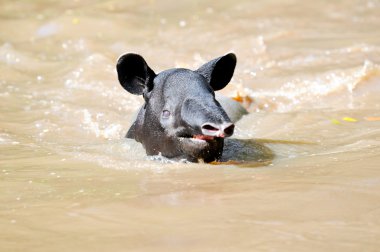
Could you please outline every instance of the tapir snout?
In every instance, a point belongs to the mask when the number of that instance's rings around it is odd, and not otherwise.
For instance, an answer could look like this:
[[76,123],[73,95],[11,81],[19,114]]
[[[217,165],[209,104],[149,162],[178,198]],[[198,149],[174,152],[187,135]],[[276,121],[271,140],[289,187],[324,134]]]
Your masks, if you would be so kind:
[[181,113],[181,117],[185,124],[191,128],[198,129],[200,134],[205,136],[214,137],[218,137],[222,138],[229,137],[233,134],[234,130],[234,125],[226,113],[220,105],[213,96],[209,97],[205,96],[203,99],[199,99],[198,97],[187,99],[183,102]]

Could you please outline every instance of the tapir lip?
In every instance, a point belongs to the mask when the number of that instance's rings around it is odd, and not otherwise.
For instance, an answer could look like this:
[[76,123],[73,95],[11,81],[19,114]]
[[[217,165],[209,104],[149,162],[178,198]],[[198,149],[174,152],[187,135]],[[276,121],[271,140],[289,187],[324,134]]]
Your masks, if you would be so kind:
[[214,136],[202,135],[193,135],[192,139],[193,138],[199,140],[203,140],[205,141],[210,140],[214,140],[215,137]]
[[183,139],[194,141],[205,142],[209,142],[216,141],[214,140],[225,138],[223,137],[219,137],[207,135],[199,134],[196,134],[192,135],[184,135],[176,136],[180,139],[185,140]]
[[216,137],[212,137],[197,135],[196,136],[184,137],[178,137],[179,139],[183,141],[200,142],[211,142],[216,140],[218,138]]

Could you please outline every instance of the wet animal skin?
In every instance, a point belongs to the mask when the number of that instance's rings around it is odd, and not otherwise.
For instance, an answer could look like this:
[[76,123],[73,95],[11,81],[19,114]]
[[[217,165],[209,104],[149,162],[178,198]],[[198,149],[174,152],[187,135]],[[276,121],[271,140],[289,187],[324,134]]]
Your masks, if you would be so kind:
[[236,57],[232,52],[221,57],[214,59],[203,65],[195,71],[182,68],[170,69],[156,74],[148,65],[141,55],[129,53],[120,57],[117,63],[118,80],[124,89],[133,94],[142,96],[146,103],[140,109],[136,119],[130,128],[126,136],[143,144],[147,155],[156,155],[160,154],[170,159],[186,159],[192,162],[197,162],[202,159],[205,163],[221,159],[223,151],[225,138],[230,137],[234,131],[234,125],[224,109],[216,99],[214,91],[222,89],[229,83],[233,75],[236,64]]

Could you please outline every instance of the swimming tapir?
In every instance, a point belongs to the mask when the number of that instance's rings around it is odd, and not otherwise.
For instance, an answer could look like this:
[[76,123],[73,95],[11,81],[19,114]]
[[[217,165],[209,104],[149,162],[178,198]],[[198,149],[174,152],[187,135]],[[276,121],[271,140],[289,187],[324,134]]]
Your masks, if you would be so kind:
[[139,112],[135,121],[130,128],[126,136],[142,143],[148,155],[156,155],[160,154],[168,158],[185,159],[194,162],[201,160],[205,162],[211,162],[220,159],[223,153],[224,139],[231,136],[234,132],[234,125],[224,109],[216,99],[214,91],[222,89],[229,83],[233,75],[236,64],[236,57],[233,52],[210,61],[194,71],[182,68],[170,69],[156,74],[148,65],[141,55],[129,53],[120,57],[117,63],[118,79],[123,88],[134,95],[142,95],[145,101]]

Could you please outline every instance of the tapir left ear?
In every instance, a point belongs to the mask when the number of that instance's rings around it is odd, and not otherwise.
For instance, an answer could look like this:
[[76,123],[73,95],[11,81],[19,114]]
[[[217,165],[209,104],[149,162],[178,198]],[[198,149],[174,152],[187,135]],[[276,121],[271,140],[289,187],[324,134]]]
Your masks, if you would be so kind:
[[227,55],[214,59],[200,67],[196,72],[197,72],[204,76],[208,81],[212,88],[216,91],[224,88],[230,81],[233,75],[236,64],[236,56],[232,53],[227,54]]
[[121,85],[129,92],[136,95],[142,95],[146,91],[150,92],[153,88],[153,80],[156,75],[152,69],[148,65],[142,56],[137,54],[129,53],[120,57],[117,63],[116,69],[117,67],[118,78]]

